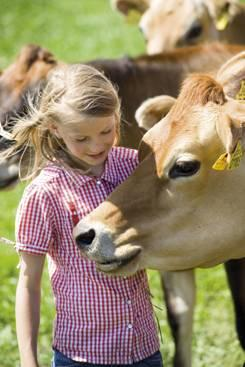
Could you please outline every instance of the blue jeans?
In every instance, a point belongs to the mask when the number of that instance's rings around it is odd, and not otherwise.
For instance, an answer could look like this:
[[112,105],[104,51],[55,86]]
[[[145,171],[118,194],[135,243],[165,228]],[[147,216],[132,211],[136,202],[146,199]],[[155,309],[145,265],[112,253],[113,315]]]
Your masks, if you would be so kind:
[[126,365],[112,365],[114,364],[106,365],[97,365],[89,363],[83,362],[77,362],[72,360],[64,355],[60,352],[56,350],[54,350],[54,356],[52,362],[51,367],[103,367],[107,366],[108,367],[163,367],[163,364],[161,355],[159,351],[155,353],[151,356],[141,361]]

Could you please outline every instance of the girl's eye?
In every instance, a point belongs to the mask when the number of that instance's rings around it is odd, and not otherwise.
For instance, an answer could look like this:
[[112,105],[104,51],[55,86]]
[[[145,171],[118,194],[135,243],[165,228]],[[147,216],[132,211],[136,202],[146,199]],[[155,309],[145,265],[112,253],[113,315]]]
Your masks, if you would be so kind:
[[112,130],[113,129],[108,129],[110,130],[106,130],[101,133],[104,135],[109,134]]
[[75,139],[77,143],[78,142],[84,142],[88,139],[85,137],[83,138]]

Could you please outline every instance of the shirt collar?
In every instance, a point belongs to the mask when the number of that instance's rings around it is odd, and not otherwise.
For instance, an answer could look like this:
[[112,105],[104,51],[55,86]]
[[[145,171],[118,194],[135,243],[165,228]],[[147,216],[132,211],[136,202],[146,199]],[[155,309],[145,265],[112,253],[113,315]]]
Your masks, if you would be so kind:
[[48,164],[48,167],[54,167],[56,171],[57,170],[62,170],[76,185],[80,186],[85,184],[89,182],[90,181],[98,181],[103,180],[112,183],[113,185],[117,185],[118,183],[118,178],[119,174],[118,169],[115,158],[113,152],[114,149],[113,146],[109,153],[107,159],[105,163],[104,171],[102,172],[101,176],[97,177],[90,176],[88,175],[82,174],[78,171],[59,165],[57,166],[56,164],[52,163]]

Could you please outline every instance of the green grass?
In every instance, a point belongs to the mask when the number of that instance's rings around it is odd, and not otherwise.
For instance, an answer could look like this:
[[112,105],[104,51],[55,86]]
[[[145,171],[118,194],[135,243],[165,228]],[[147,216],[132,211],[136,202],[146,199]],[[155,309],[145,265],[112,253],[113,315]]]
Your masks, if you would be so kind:
[[[106,57],[118,57],[126,54],[133,55],[143,52],[144,48],[143,40],[136,26],[130,26],[124,23],[123,18],[111,10],[108,0],[1,0],[0,25],[1,32],[0,45],[0,69],[5,67],[13,61],[22,46],[27,43],[37,43],[51,50],[57,58],[68,62],[85,61],[93,58]],[[195,317],[193,344],[193,367],[241,367],[244,361],[244,355],[238,343],[235,332],[232,306],[229,291],[226,285],[223,268],[220,266],[213,269],[197,271],[197,303]],[[0,275],[1,279],[0,296],[0,367],[15,367],[19,366],[15,329],[14,312],[15,290],[18,273],[18,258],[13,249],[0,244]],[[46,271],[43,280],[43,290],[39,346],[41,367],[50,366],[51,350],[52,319],[54,314],[53,302]],[[162,311],[156,309],[156,314],[159,320],[164,340],[161,350],[164,358],[165,367],[170,367],[173,353],[173,344],[167,324],[165,310],[158,273],[150,270],[149,275],[153,299],[153,303],[161,307]],[[14,220],[16,208],[23,190],[24,185],[18,185],[14,190],[0,192],[0,235],[14,239]]]
[[104,57],[115,57],[126,54],[135,55],[140,51],[143,52],[144,48],[143,40],[136,27],[126,27],[122,17],[110,8],[109,0],[54,0],[50,1],[46,0],[15,0],[11,1],[7,0],[1,0],[1,6],[0,23],[1,35],[0,66],[5,67],[16,55],[24,44],[29,43],[35,43],[40,44],[53,52],[57,58],[70,62],[83,61],[93,58]]

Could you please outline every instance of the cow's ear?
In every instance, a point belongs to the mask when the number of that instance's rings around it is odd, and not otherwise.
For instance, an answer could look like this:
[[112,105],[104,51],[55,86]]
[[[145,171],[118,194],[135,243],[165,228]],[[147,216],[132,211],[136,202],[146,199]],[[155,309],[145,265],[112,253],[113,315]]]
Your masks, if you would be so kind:
[[233,100],[229,100],[223,107],[222,105],[222,111],[220,111],[219,116],[216,122],[216,126],[217,132],[225,148],[225,152],[222,156],[226,165],[227,164],[229,168],[234,168],[239,166],[245,147],[245,104],[241,102]]
[[151,0],[111,0],[112,7],[115,8],[124,15],[127,16],[128,16],[131,11],[135,11],[141,14],[142,14],[146,11],[149,6],[149,1]]
[[175,102],[175,98],[165,95],[148,99],[136,110],[135,117],[139,127],[148,130],[152,127],[164,117],[169,111]]
[[222,85],[227,99],[225,103],[221,108],[221,112],[217,121],[216,126],[217,131],[220,138],[223,143],[226,150],[226,157],[228,164],[233,158],[234,154],[239,146],[240,151],[237,155],[241,155],[245,148],[245,106],[244,102],[245,98],[245,52],[241,52],[230,59],[222,66],[218,72],[217,77],[218,82]]
[[233,57],[228,60],[219,70],[216,78],[218,82],[222,85],[224,92],[226,96],[235,99],[241,99],[238,95],[241,89],[242,83],[245,79],[245,50],[244,52],[239,53]]

